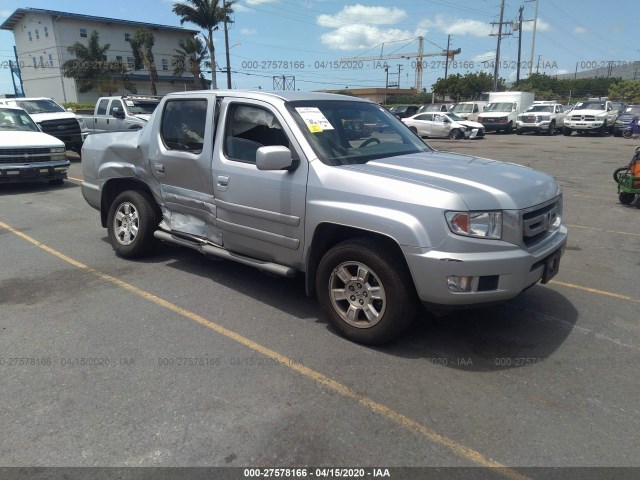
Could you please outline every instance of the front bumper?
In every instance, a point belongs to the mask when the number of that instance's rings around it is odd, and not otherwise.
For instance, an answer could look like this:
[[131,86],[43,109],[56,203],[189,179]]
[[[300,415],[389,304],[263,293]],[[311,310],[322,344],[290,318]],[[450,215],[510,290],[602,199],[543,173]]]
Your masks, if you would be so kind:
[[0,183],[11,183],[58,180],[67,178],[67,170],[71,164],[67,159],[63,161],[50,161],[44,162],[22,163],[0,164]]
[[536,123],[526,123],[518,121],[516,125],[518,130],[525,132],[529,131],[540,132],[548,132],[551,125],[551,121],[547,121]]
[[588,122],[584,121],[576,122],[565,122],[564,127],[572,130],[579,131],[589,131],[601,129],[606,123],[606,121],[602,121]]
[[500,131],[505,130],[505,131],[511,128],[513,128],[513,125],[509,122],[501,123],[503,122],[498,123],[488,122],[481,122],[483,126],[485,131]]
[[[454,253],[410,247],[403,248],[420,300],[427,305],[433,307],[456,307],[469,306],[506,301],[516,296],[527,288],[542,280],[546,261],[556,255],[563,255],[568,235],[566,227],[562,224],[550,239],[534,251],[528,251],[516,245],[497,240],[492,251],[485,251],[478,253]],[[470,291],[459,292],[451,290],[447,279],[452,276],[472,277]],[[469,246],[461,244],[469,242],[468,238],[461,242],[460,249],[455,249],[455,239],[448,243],[447,250],[454,251],[463,251]],[[488,240],[473,239],[478,242],[492,242]]]

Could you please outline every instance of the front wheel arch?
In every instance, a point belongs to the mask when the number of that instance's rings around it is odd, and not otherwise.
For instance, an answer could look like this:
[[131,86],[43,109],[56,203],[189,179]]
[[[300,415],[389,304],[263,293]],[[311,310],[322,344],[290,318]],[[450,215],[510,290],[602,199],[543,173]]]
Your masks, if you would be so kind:
[[110,207],[117,196],[124,191],[129,190],[143,191],[151,194],[151,191],[147,185],[143,182],[134,178],[114,178],[106,182],[102,188],[100,213],[101,217],[101,224],[103,228],[107,228],[107,219]]

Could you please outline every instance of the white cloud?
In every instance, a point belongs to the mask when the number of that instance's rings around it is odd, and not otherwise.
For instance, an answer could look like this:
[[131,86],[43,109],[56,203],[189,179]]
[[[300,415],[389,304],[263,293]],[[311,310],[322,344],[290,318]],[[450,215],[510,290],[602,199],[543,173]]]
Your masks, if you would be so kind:
[[244,35],[253,35],[257,34],[257,30],[250,28],[242,28],[241,30],[240,28],[240,33]]
[[366,6],[358,4],[343,7],[341,11],[334,15],[328,15],[324,14],[317,17],[317,23],[321,26],[331,28],[339,28],[349,26],[356,24],[367,25],[389,25],[394,24],[405,18],[407,15],[405,11],[394,7],[393,8],[378,6]]
[[467,35],[482,37],[488,36],[492,31],[491,25],[477,20],[456,18],[445,14],[437,14],[433,20],[426,19],[419,22],[419,27],[428,29],[432,29],[446,34]]
[[574,28],[573,33],[576,34],[580,34],[587,33],[588,31],[588,29],[584,27],[580,26],[578,26]]
[[[536,31],[541,32],[549,31],[553,29],[552,28],[551,25],[542,19],[538,18],[536,27]],[[534,22],[530,21],[532,22],[524,22],[523,25],[523,31],[533,31],[533,28]]]
[[335,50],[343,50],[366,49],[371,48],[385,42],[397,41],[400,38],[410,38],[414,36],[411,32],[398,29],[381,29],[375,26],[360,24],[351,24],[353,25],[342,26],[321,36],[321,42],[329,48]]
[[268,3],[275,3],[279,0],[246,0],[246,3],[249,5],[260,5]]
[[0,10],[0,18],[8,18],[13,12],[14,11],[6,10]]
[[490,62],[494,60],[496,55],[495,51],[489,51],[482,54],[476,56],[471,59],[474,62],[482,63],[483,62]]

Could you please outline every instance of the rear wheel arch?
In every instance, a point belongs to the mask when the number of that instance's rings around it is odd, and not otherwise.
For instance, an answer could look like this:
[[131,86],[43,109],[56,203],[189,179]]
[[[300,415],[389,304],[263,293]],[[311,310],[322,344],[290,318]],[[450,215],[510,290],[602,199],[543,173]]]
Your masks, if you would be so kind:
[[[118,178],[110,180],[105,183],[102,189],[100,214],[102,227],[106,228],[108,215],[111,205],[118,195],[124,191],[130,190],[137,191],[143,191],[152,194],[152,193],[148,186],[142,181],[132,178]],[[160,210],[158,206],[158,213]]]

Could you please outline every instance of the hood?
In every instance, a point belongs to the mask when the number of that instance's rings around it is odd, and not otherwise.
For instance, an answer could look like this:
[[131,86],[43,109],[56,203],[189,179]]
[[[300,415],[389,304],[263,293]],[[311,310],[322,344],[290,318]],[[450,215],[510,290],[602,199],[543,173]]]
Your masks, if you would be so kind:
[[602,110],[586,109],[583,109],[579,110],[572,110],[570,113],[571,116],[578,115],[585,115],[602,116],[606,116],[612,113],[607,111]]
[[58,139],[50,135],[41,132],[19,131],[0,131],[0,148],[22,148],[45,147],[64,147],[64,143]]
[[494,112],[483,112],[478,115],[478,118],[494,118],[507,117],[513,113],[513,112],[496,111]]
[[481,124],[477,122],[466,120],[462,121],[459,121],[455,122],[465,126],[474,129],[478,129],[483,128],[485,127]]
[[70,118],[76,119],[76,115],[71,112],[52,112],[48,113],[35,113],[29,114],[36,123],[44,121],[53,120],[68,119],[72,119]]
[[397,179],[438,189],[445,190],[458,194],[470,210],[494,210],[509,209],[516,210],[534,206],[554,198],[562,192],[554,178],[544,173],[522,166],[478,157],[440,152],[406,155],[374,160],[362,165],[349,165],[342,168],[378,176]]

